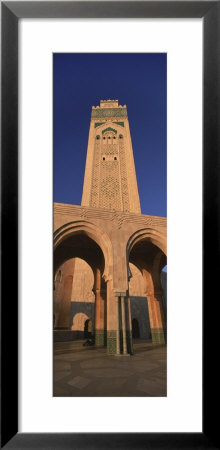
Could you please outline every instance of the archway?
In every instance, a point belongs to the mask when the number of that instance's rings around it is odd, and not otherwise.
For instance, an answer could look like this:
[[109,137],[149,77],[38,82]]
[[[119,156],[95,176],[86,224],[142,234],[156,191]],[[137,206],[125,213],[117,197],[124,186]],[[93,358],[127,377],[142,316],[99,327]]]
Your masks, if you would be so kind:
[[[161,235],[156,230],[145,229],[147,230],[140,230],[131,237],[128,242],[127,249],[128,261],[138,267],[141,272],[142,273],[145,285],[145,293],[147,300],[152,340],[153,343],[157,344],[166,343],[166,317],[163,300],[163,291],[161,281],[161,273],[162,269],[166,264],[166,257],[165,250],[166,252],[165,237]],[[130,279],[131,274],[129,274]]]
[[[106,323],[105,324],[106,313],[106,283],[103,277],[106,276],[106,267],[110,266],[106,263],[102,248],[95,242],[99,239],[94,240],[91,236],[88,236],[85,230],[80,230],[78,228],[75,234],[71,228],[70,233],[64,233],[58,240],[58,236],[56,233],[56,243],[54,253],[54,265],[55,281],[56,279],[56,275],[59,271],[61,265],[74,259],[76,261],[80,259],[81,260],[89,265],[93,273],[94,280],[93,285],[93,294],[95,298],[94,324],[95,340],[96,345],[105,345]],[[68,319],[66,314],[65,323],[67,323]],[[84,337],[84,327],[82,331]],[[79,333],[75,336],[79,337]]]
[[130,274],[129,289],[129,294],[131,314],[132,326],[132,336],[133,334],[133,320],[138,321],[139,333],[139,337],[142,340],[149,340],[151,335],[150,327],[148,306],[145,289],[145,284],[142,272],[133,263],[129,263]]
[[[85,220],[77,221],[79,220],[67,223],[55,230],[54,235],[54,252],[68,239],[72,237],[76,239],[76,236],[85,236],[94,242],[99,248],[102,252],[103,256],[103,271],[102,275],[104,280],[107,281],[111,275],[113,262],[112,257],[112,245],[109,236],[103,230],[92,223]],[[54,274],[57,270],[56,263],[54,256]]]
[[72,289],[74,269],[74,259],[69,259],[69,260],[60,265],[55,275],[54,283],[53,302],[54,329],[55,330],[68,330],[69,328],[70,313],[71,303]]

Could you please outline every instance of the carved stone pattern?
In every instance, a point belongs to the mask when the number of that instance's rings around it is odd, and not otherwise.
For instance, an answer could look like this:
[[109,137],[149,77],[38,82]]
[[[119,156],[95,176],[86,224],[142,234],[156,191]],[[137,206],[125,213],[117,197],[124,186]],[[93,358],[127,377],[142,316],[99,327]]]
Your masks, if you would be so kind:
[[119,144],[120,165],[121,173],[121,188],[122,194],[123,210],[125,211],[129,211],[130,206],[129,205],[128,184],[127,179],[126,165],[125,154],[124,143],[122,139]]
[[91,188],[90,205],[93,207],[99,207],[98,203],[99,185],[99,178],[100,158],[100,143],[97,141],[95,141],[94,153],[93,164],[93,168],[92,183]]
[[112,215],[110,220],[115,222],[116,226],[120,229],[124,222],[125,220],[126,222],[126,215],[118,213],[119,212],[114,212]]
[[83,208],[80,214],[80,216],[86,218],[87,216],[87,211],[84,209]]
[[[99,208],[113,209],[120,210],[122,207],[120,196],[120,189],[119,170],[118,151],[118,147],[117,140],[115,144],[112,136],[113,138],[113,133],[109,131],[105,133],[106,139],[101,141],[101,163],[100,178],[99,201]],[[103,160],[103,156],[111,156],[110,161],[109,159]],[[118,160],[113,160],[114,156],[116,156]]]
[[[111,211],[104,210],[100,211],[100,209],[85,207],[87,208],[77,205],[66,205],[54,203],[54,214],[70,215],[74,217],[79,217],[84,214],[88,218],[99,218],[105,220],[113,220],[113,215]],[[166,228],[167,223],[167,219],[162,217],[154,216],[149,216],[145,215],[126,212],[123,213],[119,211],[116,213],[119,217],[121,215],[126,219],[123,219],[127,222],[136,223],[142,226],[155,226],[159,227]],[[81,212],[86,210],[86,214]]]
[[100,197],[99,204],[100,208],[113,209],[120,210],[121,208],[120,192],[119,175],[119,165],[118,161],[101,161],[100,182]]
[[106,144],[102,145],[101,155],[102,154],[103,155],[116,155],[117,157],[118,153],[118,145],[116,144]]
[[113,117],[127,117],[127,109],[125,108],[100,108],[98,109],[94,109],[93,108],[91,117],[94,118]]

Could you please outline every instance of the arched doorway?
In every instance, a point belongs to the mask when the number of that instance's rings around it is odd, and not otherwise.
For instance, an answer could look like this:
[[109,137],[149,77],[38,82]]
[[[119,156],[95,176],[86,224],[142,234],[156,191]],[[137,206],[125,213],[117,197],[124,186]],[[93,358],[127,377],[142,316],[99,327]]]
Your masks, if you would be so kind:
[[75,331],[75,337],[79,338],[83,338],[84,326],[81,322],[75,323],[75,329],[72,325],[74,316],[80,313],[87,316],[91,316],[93,324],[94,325],[95,296],[93,291],[94,281],[94,276],[93,271],[89,265],[83,260],[79,258],[71,258],[60,266],[55,277],[54,288],[54,329],[71,329]]
[[160,240],[159,234],[150,230],[141,230],[131,237],[128,243],[128,252],[129,262],[135,265],[141,271],[145,285],[144,289],[147,300],[148,309],[149,313],[150,329],[153,344],[166,343],[166,316],[163,299],[163,290],[161,282],[161,273],[162,269],[166,264],[166,259],[164,238]]
[[73,277],[74,267],[74,259],[70,259],[66,261],[60,266],[55,275],[54,282],[53,300],[54,300],[53,306],[54,322],[54,330],[68,330],[69,328],[70,307],[71,303],[71,298]]
[[138,339],[140,338],[140,334],[139,323],[137,319],[135,318],[133,319],[132,320],[132,336],[134,339]]
[[[56,282],[57,274],[59,274],[58,279],[60,278],[60,267],[65,264],[75,264],[81,261],[81,264],[88,265],[93,275],[93,285],[91,285],[90,293],[85,293],[86,297],[86,301],[83,303],[89,303],[88,299],[88,295],[92,293],[94,300],[94,320],[92,325],[88,324],[88,330],[84,328],[84,321],[80,331],[74,329],[76,322],[72,323],[72,328],[71,329],[70,308],[76,305],[77,301],[70,304],[70,298],[66,302],[69,306],[69,310],[67,306],[61,315],[63,323],[60,328],[60,329],[64,328],[63,324],[73,332],[75,331],[74,337],[84,339],[84,332],[88,332],[92,333],[92,330],[94,328],[97,345],[104,345],[106,341],[105,337],[106,333],[106,283],[103,277],[104,271],[106,268],[105,260],[103,252],[100,246],[82,230],[81,233],[78,229],[77,233],[71,233],[64,238],[60,239],[54,251],[55,293],[56,291]],[[82,275],[79,269],[78,273],[78,284],[85,290],[86,286],[88,270],[83,272],[85,277],[84,281],[79,282],[80,275]],[[72,317],[78,313],[89,313],[89,311],[82,311],[82,306],[80,303],[80,308],[72,313]],[[72,276],[72,291],[77,283],[77,278],[74,285],[74,276]]]
[[[139,337],[143,340],[150,340],[150,327],[148,306],[145,289],[145,284],[142,272],[133,263],[129,263],[130,274],[129,287],[129,293],[131,314],[132,324],[134,319],[138,321],[139,333]],[[132,329],[133,331],[133,324]]]

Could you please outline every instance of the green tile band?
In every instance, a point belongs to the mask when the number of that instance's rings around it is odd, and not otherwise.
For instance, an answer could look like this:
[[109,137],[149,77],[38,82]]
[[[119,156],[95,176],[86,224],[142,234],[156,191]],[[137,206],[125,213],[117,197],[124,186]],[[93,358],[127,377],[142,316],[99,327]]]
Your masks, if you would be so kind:
[[161,328],[151,328],[152,339],[152,343],[157,344],[165,344],[166,342],[166,330],[165,330]]
[[107,331],[107,350],[108,354],[112,355],[116,354],[116,331],[112,330],[113,331]]
[[94,118],[114,117],[127,117],[127,109],[126,107],[124,108],[102,108],[92,109],[92,112],[91,117]]
[[102,330],[95,330],[95,346],[100,346],[98,347],[105,346],[105,332],[102,328]]
[[102,129],[102,134],[104,134],[106,132],[111,131],[117,134],[117,130],[116,130],[111,127],[109,127],[107,128],[103,130]]

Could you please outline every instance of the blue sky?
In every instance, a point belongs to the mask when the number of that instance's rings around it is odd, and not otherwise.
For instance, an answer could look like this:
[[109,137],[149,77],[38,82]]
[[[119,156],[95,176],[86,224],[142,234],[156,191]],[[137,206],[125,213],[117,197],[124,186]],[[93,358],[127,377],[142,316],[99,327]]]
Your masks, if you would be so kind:
[[167,186],[167,76],[167,61],[166,54],[129,53],[85,54],[63,53],[54,55],[54,65],[53,69],[54,82],[53,86],[54,114],[53,140],[54,144],[54,201],[80,205],[82,193],[91,111],[92,106],[98,106],[101,99],[118,99],[120,104],[127,106],[141,206],[142,213],[151,215],[166,216],[167,206]]

